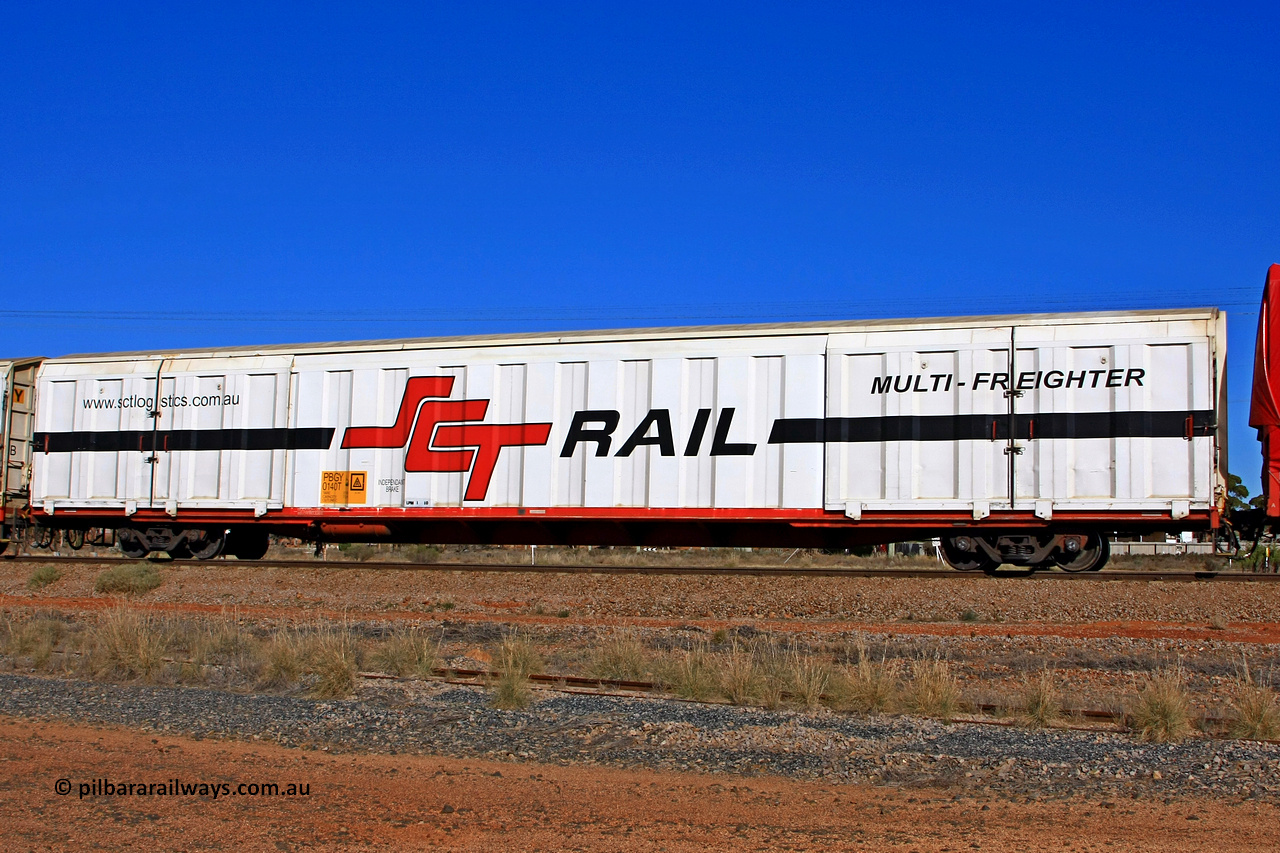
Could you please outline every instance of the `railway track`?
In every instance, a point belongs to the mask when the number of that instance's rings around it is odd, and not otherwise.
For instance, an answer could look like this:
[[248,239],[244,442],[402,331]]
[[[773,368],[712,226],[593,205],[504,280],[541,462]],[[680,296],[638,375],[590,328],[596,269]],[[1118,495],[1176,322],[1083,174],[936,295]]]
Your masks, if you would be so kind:
[[[723,567],[686,566],[536,565],[525,563],[482,564],[450,562],[425,563],[291,559],[181,561],[156,559],[154,563],[202,566],[224,565],[263,568],[442,572],[693,576],[895,578],[950,580],[964,579],[981,580],[989,577],[980,573],[966,573],[948,569],[830,567],[808,568],[789,567],[784,565]],[[1045,571],[1008,570],[999,572],[996,577],[1058,581],[1280,583],[1280,574],[1200,571],[1140,571],[1108,570],[1084,573]],[[2,558],[10,562],[37,564],[114,564],[139,562],[131,558],[26,554]]]
[[[533,685],[554,690],[591,693],[597,695],[625,696],[639,694],[665,695],[669,699],[675,698],[663,684],[651,681],[629,680],[544,673],[534,673],[525,677]],[[1100,724],[1113,726],[1128,732],[1134,724],[1131,714],[1116,708],[1065,707],[1060,709],[1057,727],[1087,731],[1097,731]],[[978,701],[969,703],[967,713],[956,715],[962,721],[984,725],[1012,726],[1019,724],[1018,715],[1022,708],[1013,704]],[[434,668],[431,677],[450,683],[474,685],[490,684],[502,675],[500,671],[451,668]],[[1202,729],[1208,734],[1224,738],[1234,718],[1217,713],[1208,713],[1199,717]],[[362,680],[406,682],[411,679],[379,672],[357,672]],[[724,700],[683,700],[705,704],[732,704]],[[1259,742],[1280,743],[1273,739],[1260,739]],[[783,697],[790,700],[793,694],[784,693]]]

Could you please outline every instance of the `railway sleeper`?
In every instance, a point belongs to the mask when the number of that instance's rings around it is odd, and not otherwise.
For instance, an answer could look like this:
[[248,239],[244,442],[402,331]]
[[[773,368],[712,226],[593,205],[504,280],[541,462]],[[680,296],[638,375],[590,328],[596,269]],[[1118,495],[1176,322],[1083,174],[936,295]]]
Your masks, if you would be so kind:
[[1109,556],[1109,548],[1106,538],[1096,533],[1073,532],[1055,533],[1006,533],[982,536],[963,534],[942,538],[943,557],[953,568],[963,571],[981,571],[993,575],[1003,563],[1032,571],[1057,567],[1068,572],[1101,571]]

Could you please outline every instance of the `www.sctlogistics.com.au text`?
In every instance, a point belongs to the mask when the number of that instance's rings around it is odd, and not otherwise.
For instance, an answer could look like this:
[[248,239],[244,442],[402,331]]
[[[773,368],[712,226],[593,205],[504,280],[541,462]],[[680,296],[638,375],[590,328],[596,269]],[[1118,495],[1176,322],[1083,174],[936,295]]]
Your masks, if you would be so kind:
[[[160,398],[159,402],[161,409],[170,408],[236,406],[240,404],[240,393],[233,394],[211,394],[190,396],[171,394]],[[84,398],[82,404],[84,409],[145,409],[149,411],[154,409],[155,398],[138,395],[130,395],[113,398]]]

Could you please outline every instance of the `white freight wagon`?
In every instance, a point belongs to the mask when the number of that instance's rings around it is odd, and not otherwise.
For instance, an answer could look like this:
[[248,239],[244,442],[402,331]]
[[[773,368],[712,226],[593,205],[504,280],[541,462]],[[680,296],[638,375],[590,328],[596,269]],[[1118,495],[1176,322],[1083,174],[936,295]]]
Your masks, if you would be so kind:
[[31,515],[45,527],[114,527],[127,553],[259,554],[269,531],[317,540],[846,547],[905,538],[941,537],[946,556],[957,568],[990,570],[1001,562],[1082,570],[1102,567],[1106,532],[1216,528],[1225,467],[1225,315],[1205,309],[1190,310],[670,329],[324,344],[232,350],[73,356],[46,360],[39,371]]

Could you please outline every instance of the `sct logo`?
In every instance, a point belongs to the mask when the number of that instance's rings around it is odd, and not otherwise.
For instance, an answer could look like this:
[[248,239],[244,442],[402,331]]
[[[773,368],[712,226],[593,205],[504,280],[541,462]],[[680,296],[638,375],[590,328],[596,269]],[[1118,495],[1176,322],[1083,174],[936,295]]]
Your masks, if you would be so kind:
[[505,447],[547,444],[552,423],[512,424],[480,424],[487,411],[489,400],[448,400],[455,377],[440,377],[413,377],[408,380],[395,423],[389,427],[348,427],[344,433],[341,448],[401,448],[408,442],[404,469],[409,472],[471,472],[464,496],[465,501],[484,500],[500,451]]

